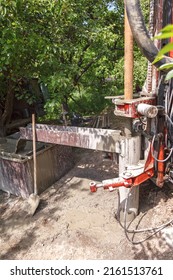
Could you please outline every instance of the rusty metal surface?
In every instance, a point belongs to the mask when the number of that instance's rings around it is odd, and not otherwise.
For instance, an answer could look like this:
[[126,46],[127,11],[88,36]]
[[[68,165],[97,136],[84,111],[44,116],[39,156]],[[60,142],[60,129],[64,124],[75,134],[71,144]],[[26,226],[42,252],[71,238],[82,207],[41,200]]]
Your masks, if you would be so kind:
[[8,192],[15,195],[25,197],[29,196],[30,193],[32,193],[33,186],[32,185],[32,177],[29,173],[28,163],[27,162],[23,163],[13,161],[1,158],[0,159],[0,189],[6,192]]
[[130,118],[138,118],[139,116],[139,115],[136,109],[137,105],[138,105],[142,103],[144,104],[155,105],[155,101],[156,102],[154,97],[141,97],[129,100],[122,99],[122,95],[119,99],[118,95],[117,98],[113,98],[112,101],[115,105],[115,109],[114,113],[116,116],[120,116]]
[[[27,144],[23,151],[19,154],[15,154],[13,151],[16,144],[16,139],[8,139],[7,143],[1,146],[0,157],[0,189],[6,192],[25,198],[29,196],[33,191],[33,167],[32,146],[32,142],[27,140]],[[72,149],[69,147],[47,144],[37,142],[37,174],[38,192],[40,193],[50,186],[66,173],[69,169],[73,167],[72,153]]]
[[[104,129],[100,129],[80,127],[68,127],[51,125],[47,125],[37,124],[36,127],[36,137],[37,141],[48,143],[57,144],[76,147],[98,150],[112,152],[116,152],[116,142],[121,139],[121,131],[119,130]],[[25,128],[20,128],[20,137],[23,139],[32,140],[32,128],[29,126]]]

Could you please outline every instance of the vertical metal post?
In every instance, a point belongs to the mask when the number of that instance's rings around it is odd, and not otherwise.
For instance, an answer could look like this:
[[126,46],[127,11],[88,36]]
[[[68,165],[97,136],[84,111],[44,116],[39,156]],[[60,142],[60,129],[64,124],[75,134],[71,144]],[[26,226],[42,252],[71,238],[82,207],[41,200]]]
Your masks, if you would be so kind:
[[[139,186],[136,186],[130,190],[124,187],[120,187],[119,190],[119,203],[118,216],[121,222],[123,223],[125,219],[125,214],[126,216],[126,221],[129,222],[133,221],[136,216],[138,215],[139,199]],[[129,165],[131,165],[129,166],[135,165],[139,162],[140,158],[141,142],[141,137],[139,134],[138,136],[127,138],[126,139],[121,141],[121,152],[119,156],[119,175],[123,173]],[[128,203],[126,203],[126,200],[128,200]]]
[[125,99],[128,100],[133,98],[133,67],[134,63],[133,50],[133,37],[132,33],[127,16],[126,12],[126,8],[125,10],[125,23],[124,38],[125,42],[124,53],[124,61],[125,59],[124,66],[124,89]]
[[[125,171],[128,165],[137,164],[140,158],[141,140],[140,136],[133,137],[132,132],[132,118],[126,118],[124,130],[126,138],[125,140],[121,141],[121,153],[119,157],[119,174]],[[125,11],[125,31],[124,37],[125,35],[125,46],[124,57],[125,61],[124,66],[124,88],[125,100],[133,99],[133,67],[134,63],[133,52],[133,37],[126,13],[126,8]],[[139,199],[139,187],[134,187],[131,191],[128,189],[120,186],[119,191],[119,204],[118,215],[121,222],[124,222],[126,214],[126,221],[131,222],[136,217],[138,213]]]

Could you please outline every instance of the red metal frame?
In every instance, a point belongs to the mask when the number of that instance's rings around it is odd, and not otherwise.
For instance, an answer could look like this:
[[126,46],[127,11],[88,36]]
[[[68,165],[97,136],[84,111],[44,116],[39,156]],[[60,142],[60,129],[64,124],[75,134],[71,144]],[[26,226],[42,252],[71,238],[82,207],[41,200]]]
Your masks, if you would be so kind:
[[124,178],[119,178],[121,177],[114,179],[110,180],[106,180],[101,184],[97,184],[93,182],[90,183],[90,191],[92,192],[96,192],[98,188],[103,187],[103,189],[112,189],[121,187],[125,187],[128,188],[137,186],[141,184],[154,176],[154,168],[152,168],[133,178],[126,179]]
[[112,101],[115,105],[115,109],[114,114],[120,116],[131,118],[139,118],[140,115],[139,114],[136,109],[138,105],[142,103],[151,105],[155,105],[156,103],[155,97],[142,97],[130,100],[128,100],[120,99],[123,97],[119,97],[117,98],[113,98]]
[[159,187],[163,187],[164,183],[165,166],[164,160],[165,156],[165,155],[164,151],[165,147],[163,143],[161,143],[159,149],[158,159],[157,170],[158,173],[156,181],[156,185]]
[[120,177],[112,179],[102,181],[102,183],[96,184],[95,182],[91,182],[90,185],[90,191],[92,192],[96,192],[98,188],[103,187],[103,189],[112,189],[120,187],[124,187],[128,188],[137,186],[141,184],[154,176],[154,159],[152,155],[151,150],[152,147],[150,147],[150,149],[146,163],[145,162],[144,172],[135,177],[126,178]]

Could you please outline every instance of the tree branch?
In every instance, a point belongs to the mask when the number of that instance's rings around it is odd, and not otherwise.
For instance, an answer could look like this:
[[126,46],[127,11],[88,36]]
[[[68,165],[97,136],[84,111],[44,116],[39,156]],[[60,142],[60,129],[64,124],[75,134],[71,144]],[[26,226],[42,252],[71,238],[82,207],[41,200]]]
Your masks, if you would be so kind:
[[73,81],[74,86],[76,86],[81,78],[84,74],[84,73],[88,72],[87,71],[91,66],[92,65],[98,60],[99,60],[102,55],[103,54],[99,55],[87,64],[81,71],[81,73],[74,78],[74,83]]

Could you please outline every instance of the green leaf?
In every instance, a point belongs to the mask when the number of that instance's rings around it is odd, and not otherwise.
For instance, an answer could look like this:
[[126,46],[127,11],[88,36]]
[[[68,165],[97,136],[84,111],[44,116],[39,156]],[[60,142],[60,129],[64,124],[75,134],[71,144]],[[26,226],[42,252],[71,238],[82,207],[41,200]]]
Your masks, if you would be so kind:
[[161,30],[162,33],[166,32],[170,32],[173,31],[173,24],[170,24],[166,26]]
[[173,68],[173,63],[167,63],[159,67],[159,71],[160,70],[170,69]]
[[171,72],[170,70],[166,76],[165,80],[170,80],[173,76],[173,70],[171,70]]
[[151,63],[154,64],[161,60],[164,56],[163,55],[159,56],[157,55],[153,62]]
[[153,38],[155,39],[164,39],[173,37],[173,30],[172,32],[160,33]]
[[166,45],[159,51],[158,56],[160,56],[171,51],[172,49],[173,51],[173,42],[169,43]]

